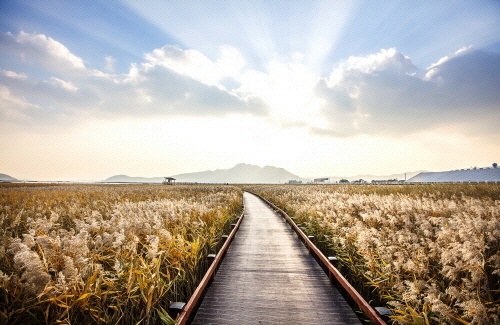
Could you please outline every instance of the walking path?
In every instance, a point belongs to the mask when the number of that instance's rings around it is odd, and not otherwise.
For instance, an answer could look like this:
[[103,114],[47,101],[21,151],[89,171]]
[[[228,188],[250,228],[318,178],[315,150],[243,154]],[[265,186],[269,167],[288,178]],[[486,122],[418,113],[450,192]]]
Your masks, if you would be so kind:
[[261,199],[250,193],[244,193],[245,216],[237,233],[221,265],[196,314],[192,324],[356,324],[361,323],[340,294],[330,283],[329,279],[284,219],[267,206]]

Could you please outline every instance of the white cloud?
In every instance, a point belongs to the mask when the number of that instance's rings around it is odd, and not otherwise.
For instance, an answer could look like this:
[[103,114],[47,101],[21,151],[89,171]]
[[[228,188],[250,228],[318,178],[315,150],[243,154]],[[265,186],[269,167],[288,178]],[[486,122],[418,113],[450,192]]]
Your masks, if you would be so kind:
[[178,73],[192,78],[209,85],[215,85],[217,80],[217,71],[214,63],[206,57],[201,52],[194,50],[183,50],[175,46],[167,45],[160,49],[156,49],[152,52],[145,55],[146,60],[154,67],[157,66],[163,66]]
[[79,89],[73,82],[54,77],[48,79],[40,82],[32,80],[19,74],[13,74],[9,72],[0,72],[0,84],[9,89],[9,92],[19,97],[25,98],[29,98],[31,102],[36,104],[42,108],[38,113],[43,114],[45,110],[49,119],[51,114],[58,114],[59,110],[54,110],[55,106],[61,106],[60,110],[69,111],[76,110],[77,108],[82,109],[96,100],[96,95],[87,89]]
[[327,80],[330,87],[341,81],[342,78],[348,73],[358,72],[359,73],[373,73],[390,72],[399,74],[412,72],[417,69],[413,64],[408,56],[405,56],[394,48],[387,49],[383,49],[378,53],[372,54],[366,57],[359,57],[351,56],[346,62],[341,64],[336,70],[335,68]]
[[441,59],[420,75],[410,58],[392,48],[366,57],[353,57],[333,71],[330,77],[318,82],[317,93],[325,102],[322,112],[330,124],[327,128],[311,127],[314,132],[336,136],[349,136],[360,134],[402,135],[447,126],[451,132],[479,132],[483,133],[498,132],[497,122],[500,117],[500,94],[497,89],[500,82],[500,55],[464,48],[452,56]]
[[26,74],[22,73],[18,73],[11,71],[0,71],[0,73],[5,75],[6,76],[13,78],[21,79],[22,80],[26,80],[27,78]]
[[[112,74],[85,66],[82,59],[71,53],[64,45],[45,35],[21,32],[17,35],[0,33],[0,50],[21,58],[21,63],[40,64],[48,75],[45,80],[35,80],[28,74],[12,71],[0,72],[3,101],[9,104],[9,113],[2,116],[20,121],[14,112],[31,117],[31,121],[47,121],[86,115],[115,117],[120,116],[221,116],[234,113],[268,117],[282,127],[307,128],[318,134],[343,137],[361,134],[374,134],[395,136],[439,128],[448,128],[453,132],[497,132],[500,102],[500,95],[497,89],[500,82],[500,55],[467,48],[441,59],[425,70],[419,70],[409,57],[393,48],[363,57],[351,57],[335,68],[327,78],[320,79],[309,66],[302,63],[300,54],[291,62],[269,62],[264,72],[249,69],[241,53],[233,47],[221,47],[219,59],[211,60],[199,51],[168,45],[145,54],[145,62],[132,64],[128,74]],[[114,57],[105,57],[107,70],[113,71]]]
[[446,62],[453,58],[458,56],[462,54],[466,54],[468,52],[473,50],[472,46],[468,46],[470,47],[464,47],[455,52],[454,54],[449,56],[445,56],[439,59],[438,62],[432,64],[427,68],[427,72],[425,76],[429,79],[433,79],[432,78],[435,74],[439,72],[439,68]]
[[0,32],[0,43],[2,50],[10,52],[21,57],[23,61],[31,64],[38,63],[42,64],[46,68],[58,72],[81,71],[86,69],[82,59],[71,53],[67,47],[53,39],[42,34],[30,34],[22,31],[16,36],[8,32],[6,33]]
[[233,47],[229,46],[222,46],[220,52],[220,57],[217,61],[216,65],[220,72],[220,78],[229,77],[227,76],[237,77],[241,72],[246,65],[247,64],[245,60],[239,50]]
[[[263,114],[265,110],[264,104],[260,102],[258,98],[250,96],[239,96],[214,85],[209,85],[185,75],[176,72],[162,65],[143,64],[134,68],[128,76],[115,76],[113,80],[103,80],[95,90],[104,101],[99,105],[103,110],[129,114],[148,115],[195,115],[218,116],[230,113],[240,113]],[[109,97],[109,93],[114,94],[113,98]]]
[[163,66],[182,75],[188,76],[205,84],[224,88],[220,83],[225,78],[230,77],[237,78],[246,63],[240,52],[235,47],[225,46],[221,48],[220,58],[215,63],[200,52],[192,49],[184,50],[176,46],[167,45],[163,47],[146,54],[145,57],[151,66]]
[[115,64],[116,60],[111,56],[106,56],[105,59],[106,64],[105,65],[105,70],[110,71],[108,72],[113,72],[115,68]]
[[32,119],[29,117],[35,112],[40,110],[40,107],[27,102],[24,98],[16,96],[11,93],[10,89],[5,86],[0,85],[0,108],[1,106],[0,115],[2,120],[7,121],[26,122]]
[[[142,63],[132,64],[128,74],[109,74],[85,66],[82,59],[71,53],[64,45],[45,35],[21,32],[17,35],[6,33],[0,33],[0,51],[22,58],[20,63],[41,65],[49,77],[45,80],[34,80],[24,74],[6,70],[0,74],[0,84],[11,94],[41,108],[36,117],[44,116],[43,121],[69,115],[90,114],[113,116],[127,115],[140,116],[196,115],[217,116],[233,113],[264,115],[267,109],[263,101],[257,97],[243,91],[234,92],[235,88],[239,88],[239,83],[236,79],[245,62],[241,55],[236,49],[229,47],[222,48],[220,58],[216,61],[212,61],[196,50],[184,50],[168,45],[145,55],[146,61]],[[107,70],[113,71],[114,58],[105,57]],[[234,78],[234,87],[228,90],[223,84],[229,84],[227,78]],[[16,107],[12,103],[11,110]],[[17,109],[22,110],[22,104]]]
[[61,79],[55,77],[51,77],[49,81],[48,82],[56,86],[57,87],[63,88],[70,91],[75,92],[78,90],[78,86],[77,88],[71,81],[65,81]]

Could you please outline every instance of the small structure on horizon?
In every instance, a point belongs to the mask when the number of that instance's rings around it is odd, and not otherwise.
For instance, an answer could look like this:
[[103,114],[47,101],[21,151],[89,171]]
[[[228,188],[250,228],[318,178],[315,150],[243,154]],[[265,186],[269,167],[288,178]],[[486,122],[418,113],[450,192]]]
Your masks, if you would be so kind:
[[389,179],[387,180],[372,180],[371,183],[374,184],[386,184],[384,185],[391,184],[401,184],[405,182],[404,180],[393,179]]
[[166,179],[161,183],[164,185],[175,185],[175,180],[177,179],[170,177],[163,177]]
[[287,184],[302,184],[302,181],[296,180],[289,180]]
[[358,179],[360,180],[355,180],[350,183],[352,184],[367,184],[367,181],[366,181],[362,179]]

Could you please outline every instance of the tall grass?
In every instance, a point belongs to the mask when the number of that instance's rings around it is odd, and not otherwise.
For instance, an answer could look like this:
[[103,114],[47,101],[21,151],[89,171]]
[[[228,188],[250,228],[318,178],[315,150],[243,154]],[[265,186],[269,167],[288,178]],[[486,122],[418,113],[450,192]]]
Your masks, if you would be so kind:
[[128,324],[172,323],[165,310],[172,301],[187,301],[204,271],[204,256],[215,251],[222,234],[242,208],[241,190],[228,186],[97,185],[33,185],[17,184],[0,186],[0,323],[17,324],[61,323],[72,324],[95,323]]
[[307,233],[316,236],[323,249],[333,252],[343,261],[341,267],[367,299],[386,304],[394,311],[393,321],[399,324],[500,324],[500,185],[491,184],[469,185],[443,184],[439,185],[363,186],[292,186],[288,185],[250,186],[245,188],[266,197],[295,217],[298,222],[304,224]]

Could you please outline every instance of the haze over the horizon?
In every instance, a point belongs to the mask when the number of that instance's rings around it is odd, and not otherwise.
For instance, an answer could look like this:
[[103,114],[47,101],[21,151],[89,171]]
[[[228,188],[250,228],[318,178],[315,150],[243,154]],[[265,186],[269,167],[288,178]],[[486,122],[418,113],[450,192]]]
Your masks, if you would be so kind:
[[3,0],[1,4],[0,37],[0,172],[21,179],[44,180],[101,180],[116,174],[149,177],[230,168],[239,163],[276,166],[301,176],[370,174],[381,175],[421,170],[438,171],[475,166],[488,166],[500,159],[500,2],[496,1],[291,1],[182,1],[135,0],[107,1],[56,0],[50,1]]

